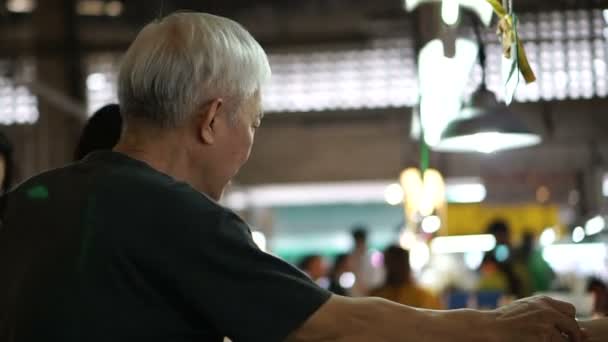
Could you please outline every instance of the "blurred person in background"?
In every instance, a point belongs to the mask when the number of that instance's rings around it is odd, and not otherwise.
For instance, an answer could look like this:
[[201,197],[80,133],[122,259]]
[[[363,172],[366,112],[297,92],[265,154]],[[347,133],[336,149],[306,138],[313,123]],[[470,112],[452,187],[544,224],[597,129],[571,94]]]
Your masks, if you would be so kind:
[[[329,291],[335,294],[345,296],[350,296],[350,289],[354,283],[352,284],[342,284],[345,282],[350,282],[351,280],[346,278],[342,278],[345,274],[349,273],[352,275],[352,279],[356,282],[356,277],[352,272],[352,268],[351,255],[344,253],[336,256],[334,263],[329,273]],[[343,285],[350,287],[346,289]]]
[[490,223],[487,229],[487,233],[493,235],[496,240],[496,247],[492,252],[494,255],[494,259],[497,263],[498,269],[501,272],[508,283],[506,294],[510,295],[516,298],[524,298],[530,294],[526,291],[525,291],[521,277],[514,264],[513,247],[511,241],[511,230],[507,222],[502,219],[497,219]]
[[587,288],[587,292],[593,294],[593,312],[594,316],[600,317],[604,317],[608,316],[608,288],[604,282],[600,279],[595,277],[591,277],[588,281]]
[[384,261],[386,273],[386,278],[384,284],[380,287],[371,291],[370,296],[379,297],[402,304],[419,308],[434,309],[442,309],[441,301],[429,291],[422,288],[416,284],[411,271],[409,260],[409,252],[398,246],[392,245],[387,248],[384,252]]
[[12,185],[14,174],[14,168],[13,145],[10,141],[8,137],[2,132],[0,132],[0,181],[1,185],[0,194],[1,195],[9,191]]
[[529,296],[535,293],[549,291],[555,275],[549,264],[542,258],[542,251],[536,247],[536,235],[530,231],[523,233],[521,244],[514,258],[514,268],[516,273],[522,281],[522,292],[524,296]]
[[509,283],[507,278],[504,273],[500,270],[500,266],[495,257],[493,252],[487,252],[485,255],[479,268],[479,279],[477,287],[477,291],[498,291],[506,294],[509,293]]
[[357,225],[352,229],[351,234],[353,241],[353,249],[351,253],[351,258],[356,281],[351,291],[352,296],[366,296],[372,288],[379,286],[382,281],[382,270],[375,267],[372,263],[372,256],[368,244],[368,228],[363,225]]
[[472,310],[438,311],[416,309],[377,298],[348,298],[325,291],[291,265],[259,249],[252,239],[250,227],[234,212],[218,204],[225,188],[249,157],[255,134],[262,121],[261,89],[271,76],[266,52],[244,28],[230,19],[202,13],[179,12],[145,25],[123,57],[118,77],[118,91],[124,128],[119,142],[113,151],[96,151],[80,162],[33,177],[8,194],[3,217],[5,224],[0,231],[0,341],[18,342],[41,341],[222,341],[225,335],[235,341],[403,341],[512,341],[524,342],[551,341],[583,341],[572,305],[543,297],[528,299],[488,312]]
[[321,255],[313,254],[304,257],[298,264],[298,268],[308,275],[314,282],[318,284],[322,284],[327,272],[327,266],[322,256]]
[[122,119],[120,113],[120,108],[118,104],[109,104],[97,110],[88,120],[83,129],[74,154],[74,160],[78,161],[82,159],[93,151],[106,150],[111,150],[118,142],[121,134],[122,124]]

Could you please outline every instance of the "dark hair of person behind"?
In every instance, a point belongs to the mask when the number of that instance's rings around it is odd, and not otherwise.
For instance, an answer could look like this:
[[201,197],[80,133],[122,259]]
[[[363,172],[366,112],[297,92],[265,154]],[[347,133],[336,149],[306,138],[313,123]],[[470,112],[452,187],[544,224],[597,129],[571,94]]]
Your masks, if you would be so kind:
[[109,104],[96,111],[87,122],[82,132],[74,154],[74,159],[79,160],[83,158],[91,152],[99,150],[109,150],[113,148],[120,138],[122,126],[122,119],[120,113],[120,107],[116,104]]
[[349,254],[343,253],[337,255],[334,261],[333,266],[330,272],[332,276],[339,276],[339,274],[337,274],[342,267],[346,265],[345,264],[350,256]]
[[300,270],[307,271],[315,261],[316,259],[321,258],[321,256],[316,254],[311,254],[313,255],[308,255],[301,259],[297,266]]
[[8,138],[3,132],[0,132],[0,153],[3,157],[5,162],[5,176],[2,182],[1,187],[1,193],[5,193],[10,190],[13,181],[14,173],[13,145]]
[[505,220],[501,219],[497,219],[493,221],[488,225],[487,233],[490,234],[494,235],[501,234],[508,234],[509,232],[509,226],[507,222]]
[[411,270],[409,262],[409,252],[402,248],[396,245],[390,245],[384,252],[384,262],[386,270],[386,284],[392,286],[400,286],[409,283],[411,280]]
[[366,241],[367,237],[367,229],[365,226],[361,225],[357,225],[352,229],[351,234],[354,240],[359,241]]

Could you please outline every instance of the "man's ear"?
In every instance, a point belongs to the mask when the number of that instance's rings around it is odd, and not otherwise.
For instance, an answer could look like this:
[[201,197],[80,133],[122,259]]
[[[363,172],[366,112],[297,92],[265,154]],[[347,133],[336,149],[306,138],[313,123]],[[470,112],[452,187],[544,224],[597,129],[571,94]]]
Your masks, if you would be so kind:
[[218,115],[223,104],[223,99],[219,98],[216,98],[209,103],[201,113],[199,117],[200,118],[199,125],[199,135],[204,144],[213,144],[215,140],[216,132],[216,124]]

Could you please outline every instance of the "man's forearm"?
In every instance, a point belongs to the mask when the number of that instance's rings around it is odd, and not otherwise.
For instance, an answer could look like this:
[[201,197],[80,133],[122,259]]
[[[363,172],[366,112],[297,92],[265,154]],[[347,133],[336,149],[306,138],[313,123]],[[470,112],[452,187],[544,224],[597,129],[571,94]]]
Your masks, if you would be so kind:
[[[510,341],[527,342],[548,341],[561,341],[567,336],[569,341],[580,342],[584,340],[579,327],[575,320],[575,308],[570,304],[554,300],[547,297],[533,297],[520,300],[493,311],[457,310],[451,311],[437,311],[416,309],[377,298],[349,298],[338,296],[333,296],[289,337],[287,341],[302,342],[327,341],[352,342],[385,341],[441,342],[445,341],[460,342],[495,342]],[[593,331],[599,331],[602,326],[598,325]]]
[[290,337],[289,342],[334,341],[362,342],[375,341],[408,341],[423,342],[464,341],[469,342],[482,341],[487,342],[492,340],[486,330],[481,327],[484,320],[489,320],[488,315],[471,310],[437,311],[416,309],[398,304],[379,298],[349,298],[333,296],[328,304],[323,317],[314,317]]
[[408,341],[431,342],[447,341],[460,342],[491,341],[490,334],[481,327],[486,326],[481,322],[489,320],[488,315],[472,310],[435,311],[412,308],[377,298],[358,299],[353,305],[362,308],[351,310],[354,326],[358,326],[362,329],[356,329],[352,337],[365,336],[369,342],[374,337],[379,337],[383,340],[390,341]]

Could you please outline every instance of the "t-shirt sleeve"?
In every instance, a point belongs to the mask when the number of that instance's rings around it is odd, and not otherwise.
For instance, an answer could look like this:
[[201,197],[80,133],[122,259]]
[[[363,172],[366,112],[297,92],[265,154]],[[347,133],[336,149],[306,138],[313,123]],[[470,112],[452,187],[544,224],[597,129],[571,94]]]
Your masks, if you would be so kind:
[[309,318],[331,296],[329,292],[319,287],[301,272],[282,260],[260,250],[253,241],[248,226],[235,214],[226,209],[204,215],[204,221],[197,224],[189,222],[173,227],[172,232],[163,243],[163,268],[179,295],[183,297],[184,303],[190,307],[202,318],[214,325],[219,332],[231,338],[234,342],[251,341],[282,341]]

